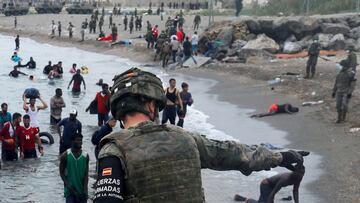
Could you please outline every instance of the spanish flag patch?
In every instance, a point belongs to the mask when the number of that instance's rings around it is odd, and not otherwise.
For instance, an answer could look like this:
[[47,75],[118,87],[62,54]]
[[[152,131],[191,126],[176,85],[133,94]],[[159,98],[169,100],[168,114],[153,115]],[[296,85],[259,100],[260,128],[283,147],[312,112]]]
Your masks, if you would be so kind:
[[102,172],[102,176],[108,176],[112,175],[112,168],[104,168]]

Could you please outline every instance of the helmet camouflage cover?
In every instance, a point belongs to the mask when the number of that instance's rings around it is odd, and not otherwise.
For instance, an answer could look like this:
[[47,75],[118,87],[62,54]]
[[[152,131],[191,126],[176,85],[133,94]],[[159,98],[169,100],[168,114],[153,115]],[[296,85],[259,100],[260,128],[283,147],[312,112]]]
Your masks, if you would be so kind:
[[110,106],[111,112],[114,117],[120,120],[125,114],[132,111],[144,112],[144,107],[126,102],[126,98],[131,97],[136,97],[140,99],[151,99],[155,100],[160,111],[163,109],[166,103],[166,98],[162,84],[162,81],[155,75],[149,72],[141,70],[137,68],[131,68],[123,73],[114,77],[114,83],[111,89]]

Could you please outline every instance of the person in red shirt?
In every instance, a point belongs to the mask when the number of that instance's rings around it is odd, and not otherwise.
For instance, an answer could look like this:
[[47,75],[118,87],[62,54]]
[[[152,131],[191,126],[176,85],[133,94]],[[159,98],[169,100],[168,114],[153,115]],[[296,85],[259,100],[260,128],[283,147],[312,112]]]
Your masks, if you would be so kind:
[[77,69],[76,74],[74,74],[70,82],[69,81],[68,89],[69,89],[71,84],[72,84],[73,81],[74,83],[73,82],[72,93],[74,94],[80,94],[81,90],[81,84],[83,84],[85,90],[86,90],[86,86],[85,81],[82,75],[81,76],[81,72],[80,69]]
[[179,29],[176,33],[176,34],[178,41],[182,43],[184,39],[184,34],[182,30],[183,29]]
[[260,118],[268,116],[273,116],[273,115],[285,113],[290,114],[298,113],[299,109],[298,107],[295,107],[290,104],[271,104],[268,109],[268,111],[267,113],[263,113],[251,115],[251,118]]
[[154,42],[156,42],[159,34],[158,25],[154,25],[156,26],[152,29],[153,38]]
[[31,127],[30,124],[30,116],[26,114],[26,115],[23,116],[23,122],[24,126],[19,126],[16,131],[19,138],[20,154],[20,158],[22,159],[33,158],[37,158],[37,155],[35,147],[35,143],[37,143],[39,152],[42,157],[44,154],[43,149],[39,135],[39,131],[38,128]]
[[2,141],[2,156],[1,156],[3,161],[14,161],[18,160],[17,147],[18,136],[17,133],[17,129],[20,125],[21,119],[21,114],[19,113],[14,113],[12,122],[6,122],[0,132],[0,141]]
[[[101,126],[105,124],[109,119],[109,111],[110,111],[107,106],[107,104],[110,98],[111,94],[109,91],[109,85],[105,83],[103,83],[102,86],[102,91],[97,93],[94,100],[96,102],[97,106],[98,122],[98,126]],[[88,108],[89,110],[89,107]]]

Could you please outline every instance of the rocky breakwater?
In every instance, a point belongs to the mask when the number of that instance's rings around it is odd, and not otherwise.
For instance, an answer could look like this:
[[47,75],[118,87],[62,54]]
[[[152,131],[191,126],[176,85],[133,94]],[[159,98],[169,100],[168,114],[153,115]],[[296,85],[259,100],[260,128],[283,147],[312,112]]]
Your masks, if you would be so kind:
[[349,48],[350,46],[354,47],[356,51],[360,51],[360,15],[356,14],[338,14],[336,15],[310,16],[274,17],[241,17],[233,21],[229,21],[219,22],[208,28],[200,37],[199,46],[200,51],[206,52],[209,48],[214,49],[206,54],[210,57],[227,62],[246,62],[247,57],[256,56],[266,58],[272,58],[274,54],[281,53],[294,54],[306,50],[314,40],[318,40],[323,50],[343,50]]

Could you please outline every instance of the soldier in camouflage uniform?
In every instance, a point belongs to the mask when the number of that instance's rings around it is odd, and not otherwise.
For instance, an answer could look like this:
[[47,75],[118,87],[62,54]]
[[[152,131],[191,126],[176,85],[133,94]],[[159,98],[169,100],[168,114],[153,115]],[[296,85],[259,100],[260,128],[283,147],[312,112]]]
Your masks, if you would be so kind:
[[120,121],[123,130],[106,136],[101,140],[98,167],[98,175],[95,187],[94,203],[104,202],[149,203],[183,203],[187,202],[198,203],[205,202],[202,186],[201,169],[206,168],[217,170],[238,170],[248,176],[254,171],[268,170],[278,166],[290,167],[294,163],[303,163],[302,152],[289,151],[283,152],[274,152],[262,147],[251,148],[247,145],[232,141],[219,141],[211,140],[199,134],[191,133],[172,125],[158,125],[158,112],[163,109],[166,103],[166,98],[161,80],[151,73],[134,68],[115,77],[111,90],[112,95],[109,102],[112,115]]
[[351,46],[349,48],[349,53],[347,59],[349,63],[349,71],[353,72],[354,77],[353,78],[352,82],[351,83],[350,91],[351,93],[355,90],[357,78],[356,80],[356,72],[357,72],[356,68],[358,64],[357,63],[357,56],[354,52],[354,48],[355,47]]
[[340,63],[341,67],[342,65],[342,69],[337,75],[333,90],[332,97],[335,98],[336,96],[336,107],[338,114],[338,115],[336,123],[340,123],[345,121],[347,112],[348,110],[348,102],[351,97],[352,93],[351,92],[351,81],[352,83],[354,77],[354,73],[350,71],[349,72],[350,64],[348,60],[342,60]]
[[155,49],[156,51],[154,59],[155,62],[157,58],[157,56],[159,56],[160,55],[163,45],[165,42],[167,37],[165,31],[163,30],[159,36],[155,45]]
[[100,32],[102,32],[102,28],[104,24],[104,17],[103,14],[100,18],[99,23],[99,28]]
[[317,62],[320,51],[320,44],[316,41],[314,41],[310,46],[308,52],[309,60],[308,58],[306,69],[306,74],[305,78],[307,79],[309,78],[313,78],[314,76],[315,75]]

